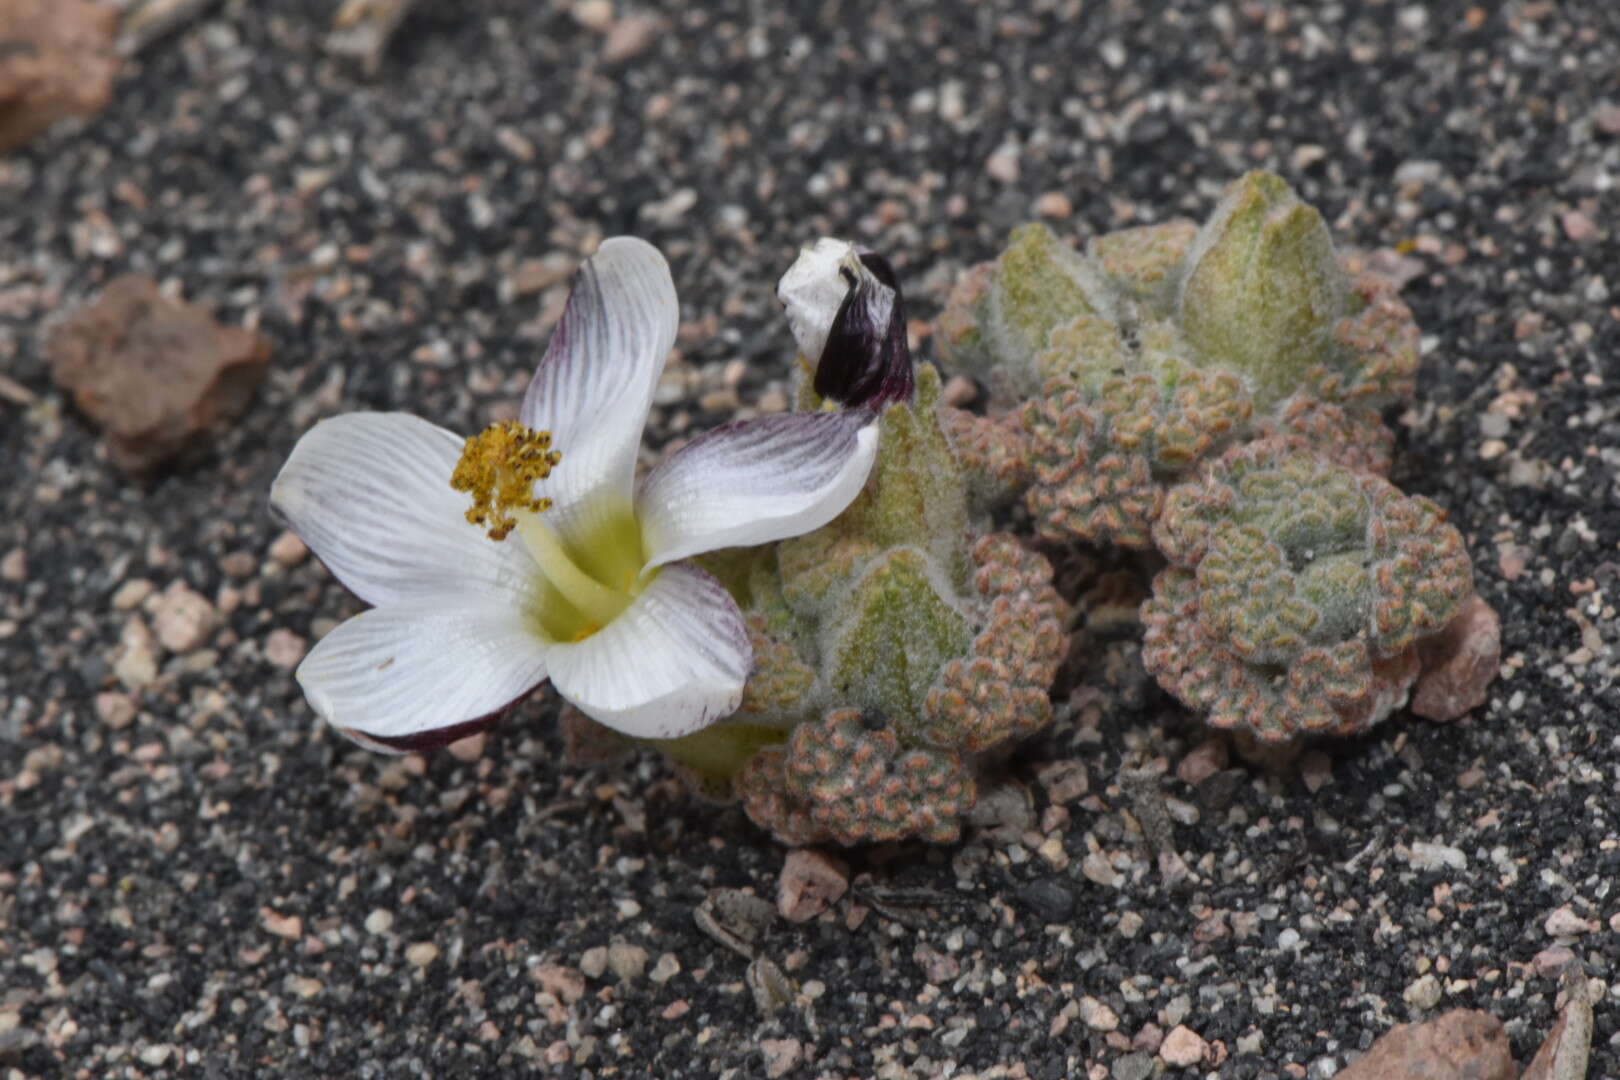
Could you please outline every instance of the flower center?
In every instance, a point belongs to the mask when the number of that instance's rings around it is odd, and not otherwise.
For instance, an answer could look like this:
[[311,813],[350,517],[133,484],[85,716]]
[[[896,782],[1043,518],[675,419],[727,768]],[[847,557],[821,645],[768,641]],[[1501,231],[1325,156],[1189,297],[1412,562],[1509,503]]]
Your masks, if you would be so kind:
[[577,641],[589,636],[614,619],[628,606],[639,591],[635,573],[639,568],[639,551],[636,565],[618,586],[607,584],[581,566],[582,559],[576,559],[558,535],[537,513],[520,513],[517,527],[520,535],[547,581],[568,605],[566,609],[550,603],[541,614],[541,624],[559,641]]
[[605,518],[571,546],[539,515],[553,505],[551,499],[534,495],[534,483],[547,477],[561,459],[561,453],[551,447],[551,434],[510,421],[496,424],[468,439],[451,479],[451,488],[471,495],[473,505],[465,514],[470,523],[486,528],[490,539],[499,542],[516,529],[549,588],[535,618],[548,636],[563,643],[584,640],[618,616],[652,578],[642,578],[644,561],[639,524],[628,507]]
[[469,493],[474,505],[465,513],[468,523],[487,528],[490,539],[501,542],[517,524],[516,512],[538,513],[550,508],[552,500],[534,495],[534,483],[548,476],[561,459],[560,452],[551,448],[550,432],[536,431],[513,420],[492,425],[478,435],[469,437],[449,483],[453,490]]

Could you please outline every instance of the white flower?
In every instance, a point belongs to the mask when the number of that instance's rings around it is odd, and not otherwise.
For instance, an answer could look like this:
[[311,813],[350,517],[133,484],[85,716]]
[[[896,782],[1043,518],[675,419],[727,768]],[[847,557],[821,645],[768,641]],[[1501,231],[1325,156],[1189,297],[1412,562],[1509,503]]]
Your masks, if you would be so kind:
[[795,413],[730,424],[699,436],[635,482],[642,427],[678,324],[678,305],[667,265],[657,250],[635,238],[615,238],[583,265],[560,323],[526,393],[517,424],[496,425],[470,440],[403,413],[358,413],[321,422],[301,438],[273,485],[272,504],[344,585],[373,606],[322,638],[296,672],[314,711],[357,741],[387,750],[437,745],[474,729],[548,677],[561,695],[595,720],[633,736],[670,739],[699,729],[736,709],[753,660],[745,625],[734,600],[714,577],[681,560],[716,548],[760,544],[814,530],[841,513],[863,486],[876,452],[877,430],[864,412]]

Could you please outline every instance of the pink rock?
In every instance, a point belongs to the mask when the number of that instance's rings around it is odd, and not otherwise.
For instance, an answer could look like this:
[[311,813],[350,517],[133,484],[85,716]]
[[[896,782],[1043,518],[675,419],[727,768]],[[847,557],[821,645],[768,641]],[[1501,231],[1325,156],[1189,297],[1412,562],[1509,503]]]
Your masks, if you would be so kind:
[[481,730],[449,744],[447,751],[456,759],[467,763],[476,762],[483,754],[487,738],[487,732]]
[[1561,222],[1566,235],[1573,242],[1582,243],[1597,237],[1597,226],[1590,216],[1578,210],[1566,211],[1562,216]]
[[778,912],[791,922],[802,923],[815,918],[844,895],[848,887],[848,867],[841,860],[812,849],[799,848],[789,852],[778,882]]
[[1556,937],[1577,935],[1596,931],[1600,928],[1598,923],[1582,918],[1574,913],[1568,904],[1551,912],[1545,921],[1544,928],[1548,935]]
[[121,692],[109,691],[96,694],[95,707],[99,719],[110,728],[117,730],[127,727],[134,721],[137,711],[136,703],[130,695]]
[[1178,1025],[1165,1036],[1159,1048],[1159,1056],[1168,1065],[1179,1068],[1191,1067],[1202,1061],[1208,1049],[1208,1044],[1195,1032],[1184,1025]]
[[1226,739],[1219,735],[1208,738],[1188,754],[1178,763],[1176,774],[1179,779],[1190,786],[1195,786],[1226,768],[1229,762],[1229,751]]
[[1516,1070],[1506,1033],[1500,1021],[1486,1012],[1474,1010],[1454,1010],[1423,1024],[1398,1025],[1376,1041],[1369,1051],[1336,1075],[1340,1080],[1515,1080]]
[[1575,960],[1573,951],[1566,946],[1553,946],[1538,952],[1532,961],[1532,966],[1538,975],[1545,978],[1552,978],[1561,975]]
[[789,1038],[763,1040],[761,1045],[765,1066],[765,1076],[771,1080],[785,1076],[799,1066],[802,1056],[802,1045],[797,1039]]
[[153,628],[163,646],[173,653],[186,653],[202,646],[211,637],[219,622],[216,610],[208,599],[188,586],[184,581],[175,580],[157,598],[152,610]]
[[1500,619],[1488,603],[1476,594],[1466,601],[1456,617],[1439,633],[1420,643],[1419,648],[1423,671],[1417,682],[1411,703],[1412,712],[1438,722],[1455,720],[1486,701],[1486,689],[1497,675],[1500,659]]
[[584,976],[578,969],[555,964],[543,964],[529,969],[529,977],[540,985],[541,989],[551,993],[559,1000],[567,1004],[575,1003],[585,995],[586,983]]
[[285,628],[277,628],[268,635],[264,647],[265,658],[272,664],[285,670],[292,670],[302,660],[307,651],[307,644],[304,638],[292,631]]
[[605,63],[614,64],[642,55],[668,27],[665,21],[659,14],[649,12],[633,12],[617,20],[608,31],[601,54]]

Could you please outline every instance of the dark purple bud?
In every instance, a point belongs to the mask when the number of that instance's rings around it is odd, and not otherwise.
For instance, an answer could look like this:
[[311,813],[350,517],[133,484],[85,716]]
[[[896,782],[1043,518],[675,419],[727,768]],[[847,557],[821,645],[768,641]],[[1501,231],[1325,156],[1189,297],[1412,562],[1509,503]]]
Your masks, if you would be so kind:
[[846,263],[839,271],[849,286],[833,320],[816,369],[813,385],[818,394],[848,407],[880,409],[891,401],[910,401],[914,390],[913,365],[909,350],[902,293],[894,270],[886,259],[872,252],[858,253],[858,267]]

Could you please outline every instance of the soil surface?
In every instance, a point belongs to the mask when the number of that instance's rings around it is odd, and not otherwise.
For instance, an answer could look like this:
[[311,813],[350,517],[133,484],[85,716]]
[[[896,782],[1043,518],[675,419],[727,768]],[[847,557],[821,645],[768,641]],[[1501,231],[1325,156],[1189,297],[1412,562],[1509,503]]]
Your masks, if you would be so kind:
[[[1500,1017],[1523,1064],[1553,1024],[1559,970],[1573,957],[1600,983],[1590,1075],[1620,1077],[1620,723],[1616,723],[1620,304],[1620,7],[1607,3],[1248,3],[1025,0],[674,4],[658,18],[599,0],[423,0],[374,74],[323,49],[334,3],[228,0],[127,60],[110,107],[0,158],[0,735],[0,1077],[1145,1077],[1191,1060],[1184,1075],[1328,1078],[1394,1024],[1468,1006]],[[1069,238],[1209,210],[1225,183],[1254,166],[1276,169],[1324,212],[1342,245],[1387,253],[1426,336],[1418,405],[1401,415],[1395,481],[1446,506],[1472,547],[1479,591],[1502,614],[1504,672],[1485,707],[1449,726],[1398,714],[1362,740],[1325,745],[1275,775],[1235,762],[1193,787],[1176,773],[1206,734],[1142,675],[1133,626],[1098,631],[1062,723],[1008,764],[1035,804],[1007,803],[958,847],[901,846],[851,855],[852,892],[817,921],[766,920],[753,966],[693,918],[715,889],[750,890],[773,903],[784,854],[734,809],[695,802],[657,759],[593,768],[566,764],[548,692],[457,753],[391,758],[360,750],[315,722],[290,674],[307,645],[358,605],[268,514],[266,490],[293,443],[317,418],[355,409],[405,410],[467,433],[512,414],[581,256],[608,234],[638,233],[668,253],[682,298],[683,330],[653,411],[647,453],[735,416],[784,407],[792,343],[772,290],[802,243],[842,234],[889,255],[922,331],[961,269],[994,254],[1013,225],[1040,216]],[[273,342],[272,370],[248,410],[179,465],[132,480],[50,377],[43,330],[124,272],[141,272]],[[1165,874],[1140,825],[1158,808],[1186,874]]]

